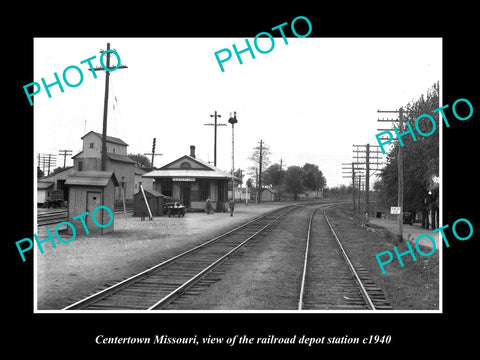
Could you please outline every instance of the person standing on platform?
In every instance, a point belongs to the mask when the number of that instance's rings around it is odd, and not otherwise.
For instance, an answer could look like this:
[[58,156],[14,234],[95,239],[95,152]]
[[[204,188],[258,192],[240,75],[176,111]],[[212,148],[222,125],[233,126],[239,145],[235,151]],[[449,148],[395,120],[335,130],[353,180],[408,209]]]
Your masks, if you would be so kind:
[[230,216],[234,216],[233,215],[235,204],[233,197],[229,202],[230,214]]
[[207,198],[206,203],[206,212],[209,216],[212,212],[212,206],[210,198]]

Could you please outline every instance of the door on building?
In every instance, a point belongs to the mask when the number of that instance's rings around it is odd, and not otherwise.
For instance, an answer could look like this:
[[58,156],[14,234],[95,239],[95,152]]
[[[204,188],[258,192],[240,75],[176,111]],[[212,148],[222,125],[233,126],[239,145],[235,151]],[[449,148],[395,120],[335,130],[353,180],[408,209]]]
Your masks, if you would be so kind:
[[[86,223],[88,228],[90,228],[94,226],[96,226],[91,219],[92,214],[95,208],[101,205],[102,205],[101,200],[101,192],[95,192],[87,191],[87,201],[86,205],[88,213],[88,214],[85,218]],[[99,212],[98,210],[95,215],[96,216],[96,220],[99,224],[103,224],[102,215],[103,211],[101,208]]]
[[187,182],[182,182],[181,185],[181,190],[182,202],[184,206],[189,207],[190,207],[190,198],[191,184]]

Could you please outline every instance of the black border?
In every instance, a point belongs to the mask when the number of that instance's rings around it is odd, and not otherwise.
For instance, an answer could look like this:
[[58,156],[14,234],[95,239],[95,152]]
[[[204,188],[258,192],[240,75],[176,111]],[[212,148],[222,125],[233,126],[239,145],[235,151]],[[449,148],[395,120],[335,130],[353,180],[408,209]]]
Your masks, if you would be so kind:
[[[245,3],[223,4],[218,7],[195,9],[186,4],[181,12],[156,4],[129,4],[125,10],[117,3],[115,13],[106,5],[90,4],[59,12],[45,13],[45,18],[39,19],[33,8],[19,13],[14,29],[22,29],[21,35],[13,34],[14,41],[8,41],[8,52],[13,55],[9,63],[6,107],[10,109],[6,120],[8,137],[17,139],[9,146],[15,162],[4,162],[7,215],[6,227],[7,233],[2,245],[8,266],[4,271],[8,296],[4,295],[4,311],[8,317],[6,345],[13,350],[24,351],[26,345],[34,351],[51,354],[61,349],[77,354],[111,354],[129,351],[140,354],[149,350],[162,357],[169,350],[200,353],[204,351],[253,352],[293,351],[303,355],[316,355],[347,349],[352,350],[357,354],[378,351],[385,356],[397,352],[419,355],[423,353],[430,355],[447,348],[466,350],[474,345],[474,323],[469,320],[475,312],[475,258],[478,251],[478,216],[474,210],[478,198],[475,169],[478,162],[475,157],[477,119],[479,112],[478,90],[474,88],[479,79],[477,50],[478,40],[474,35],[474,8],[456,2],[447,10],[440,4],[420,9],[418,5],[397,4],[392,8],[366,7],[363,3],[352,7],[346,3],[334,10],[319,3],[297,10],[287,4],[278,4],[264,11]],[[459,98],[467,98],[474,106],[474,116],[466,122],[451,120],[451,128],[443,128],[443,224],[452,224],[457,218],[468,218],[473,224],[475,231],[471,239],[464,242],[453,240],[449,249],[444,248],[443,287],[444,314],[210,314],[33,314],[33,256],[21,263],[14,242],[33,235],[33,179],[30,172],[34,167],[33,142],[33,110],[26,101],[22,86],[33,81],[33,37],[63,36],[124,37],[134,36],[159,37],[199,37],[212,36],[249,38],[300,15],[308,17],[313,26],[312,37],[443,37],[443,104],[451,104]],[[208,347],[96,345],[94,339],[99,334],[114,336],[151,336],[166,334],[173,336],[230,336],[236,334],[254,336],[306,334],[312,337],[347,335],[351,336],[392,335],[391,344],[382,346],[288,347],[276,346]],[[4,29],[7,35],[13,30]]]

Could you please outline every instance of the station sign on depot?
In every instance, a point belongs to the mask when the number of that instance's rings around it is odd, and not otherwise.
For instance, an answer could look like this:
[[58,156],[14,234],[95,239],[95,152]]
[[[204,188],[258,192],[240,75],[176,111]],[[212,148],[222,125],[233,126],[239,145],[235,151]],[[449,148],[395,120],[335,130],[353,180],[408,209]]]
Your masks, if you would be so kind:
[[[258,33],[253,40],[253,45],[257,52],[261,54],[268,54],[275,48],[275,38],[268,32],[263,31]],[[298,16],[293,19],[290,25],[291,32],[298,38],[304,38],[309,36],[312,31],[312,25],[309,19],[304,16]],[[245,38],[245,45],[240,45],[232,44],[233,51],[240,65],[243,64],[241,54],[248,52],[253,59],[255,59],[255,53],[249,40]],[[222,72],[226,71],[223,64],[232,58],[232,51],[228,48],[224,48],[214,52],[214,54],[217,62]],[[272,31],[278,31],[282,37],[285,45],[288,45],[288,41],[283,28],[288,25],[288,21],[271,28]],[[269,47],[265,47],[263,48],[259,46],[259,37],[267,37],[270,41]],[[308,29],[305,33],[301,34],[299,33],[297,27],[305,29],[305,25],[298,25],[298,23],[303,23],[307,25]]]

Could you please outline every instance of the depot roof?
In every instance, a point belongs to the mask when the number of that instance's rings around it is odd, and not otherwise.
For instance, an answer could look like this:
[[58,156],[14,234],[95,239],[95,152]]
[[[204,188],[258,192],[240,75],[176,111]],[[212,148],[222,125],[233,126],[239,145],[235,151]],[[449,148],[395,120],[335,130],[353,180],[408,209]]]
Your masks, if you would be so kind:
[[164,166],[157,170],[154,170],[143,175],[141,177],[150,178],[202,178],[225,179],[230,179],[232,178],[231,174],[201,160],[191,156],[186,155]]

